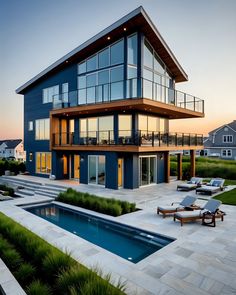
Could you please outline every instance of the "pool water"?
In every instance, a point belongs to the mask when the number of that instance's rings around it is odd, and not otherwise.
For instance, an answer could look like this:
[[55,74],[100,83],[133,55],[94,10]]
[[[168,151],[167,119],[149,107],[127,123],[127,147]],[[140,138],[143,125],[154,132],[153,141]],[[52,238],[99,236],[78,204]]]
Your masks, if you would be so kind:
[[174,239],[169,237],[145,231],[132,227],[88,214],[69,209],[55,204],[48,204],[43,206],[27,208],[26,210],[82,238],[107,250],[121,257],[134,263],[136,263],[174,241]]

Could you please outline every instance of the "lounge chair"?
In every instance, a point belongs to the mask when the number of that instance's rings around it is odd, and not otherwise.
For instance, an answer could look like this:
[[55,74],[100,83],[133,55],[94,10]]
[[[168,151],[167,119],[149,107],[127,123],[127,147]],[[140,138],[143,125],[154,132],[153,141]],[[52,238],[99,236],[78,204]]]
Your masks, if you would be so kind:
[[226,180],[219,178],[214,178],[216,179],[212,179],[209,184],[205,185],[203,185],[200,187],[196,188],[196,194],[199,193],[207,194],[212,195],[212,194],[223,190],[224,186],[223,188],[224,182]]
[[177,190],[181,190],[188,191],[195,189],[200,186],[201,186],[202,182],[202,178],[194,177],[193,176],[190,180],[190,181],[183,183],[177,185]]
[[[225,213],[224,212],[219,210],[219,206],[220,206],[222,202],[218,200],[210,199],[201,210],[188,211],[182,212],[176,212],[174,215],[174,221],[179,220],[180,220],[181,224],[181,226],[186,222],[192,221],[196,221],[200,219],[202,220],[202,224],[205,225],[210,225],[215,227],[216,224],[215,221],[216,218],[221,218],[221,222],[222,220],[223,222]],[[211,220],[209,222],[205,221],[207,220]]]
[[[189,210],[199,209],[199,207],[195,205],[194,204],[196,200],[196,197],[192,196],[187,196],[180,202],[175,202],[170,205],[172,206],[158,206],[157,209],[157,214],[162,213],[164,219],[167,214],[169,214],[174,213],[178,211]],[[174,205],[175,204],[177,205]]]

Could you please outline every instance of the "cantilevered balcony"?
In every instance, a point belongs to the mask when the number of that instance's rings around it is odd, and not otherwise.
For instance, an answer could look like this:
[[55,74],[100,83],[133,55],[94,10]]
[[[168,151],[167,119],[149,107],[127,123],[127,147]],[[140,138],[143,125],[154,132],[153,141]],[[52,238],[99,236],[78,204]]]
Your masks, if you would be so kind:
[[119,105],[137,109],[147,110],[156,113],[162,113],[167,117],[175,119],[179,118],[204,117],[204,101],[194,96],[188,94],[145,79],[135,79],[124,80],[112,83],[98,85],[92,87],[88,87],[67,93],[53,96],[53,114],[64,112],[68,112],[73,111],[86,109],[88,112],[94,108],[98,109],[103,107],[110,108],[119,108]]
[[157,132],[145,133],[139,130],[135,131],[127,130],[121,130],[119,135],[115,135],[113,130],[108,130],[106,131],[100,131],[82,132],[78,134],[74,133],[53,133],[51,145],[53,149],[64,149],[87,150],[101,150],[132,151],[147,151],[152,150],[160,151],[171,150],[194,149],[198,149],[202,148],[203,142],[203,135],[196,134],[176,133],[169,133]]

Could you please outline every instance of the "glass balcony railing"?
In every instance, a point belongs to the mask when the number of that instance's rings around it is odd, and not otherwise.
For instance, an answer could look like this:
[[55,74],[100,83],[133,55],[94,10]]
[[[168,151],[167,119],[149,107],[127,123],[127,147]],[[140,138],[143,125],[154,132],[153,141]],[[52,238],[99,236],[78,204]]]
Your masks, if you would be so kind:
[[145,132],[138,130],[134,131],[130,130],[125,130],[119,131],[119,133],[116,137],[113,130],[107,130],[105,131],[94,131],[75,133],[54,133],[52,139],[52,146],[55,147],[73,145],[79,146],[94,145],[129,145],[142,146],[165,147],[179,147],[180,149],[184,146],[199,146],[203,145],[203,135],[196,134],[176,133],[152,132]]
[[124,80],[111,83],[103,84],[85,88],[53,96],[53,108],[58,109],[77,106],[112,102],[118,100],[138,98],[145,98],[186,109],[197,112],[204,113],[204,101],[194,96],[188,94],[165,86],[145,79],[139,79],[135,78],[124,81]]

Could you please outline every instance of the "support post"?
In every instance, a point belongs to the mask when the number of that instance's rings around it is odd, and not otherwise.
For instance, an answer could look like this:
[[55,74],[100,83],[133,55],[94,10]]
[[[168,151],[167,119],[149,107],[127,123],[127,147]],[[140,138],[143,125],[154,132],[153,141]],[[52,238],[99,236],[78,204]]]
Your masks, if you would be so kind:
[[182,153],[178,153],[180,154],[177,154],[177,180],[182,180],[182,156],[183,158]]
[[195,177],[195,150],[190,150],[190,175],[191,177]]
[[168,183],[170,182],[170,156],[169,151],[165,151],[164,154],[164,159],[165,175],[165,182]]

